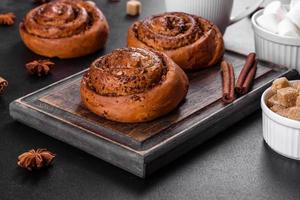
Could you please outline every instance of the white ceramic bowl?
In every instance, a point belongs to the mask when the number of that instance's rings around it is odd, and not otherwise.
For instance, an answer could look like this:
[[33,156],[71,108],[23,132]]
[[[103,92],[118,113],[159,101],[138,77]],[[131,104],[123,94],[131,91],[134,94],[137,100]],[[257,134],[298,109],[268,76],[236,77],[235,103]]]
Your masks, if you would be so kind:
[[287,37],[281,36],[266,30],[258,25],[256,21],[258,17],[263,14],[263,10],[259,10],[253,15],[252,20],[252,24],[254,31],[255,44],[255,48],[257,55],[259,59],[271,62],[277,64],[285,66],[289,68],[295,69],[300,73],[300,38]]
[[[268,88],[263,94],[261,98],[261,103],[263,123],[263,137],[267,144],[276,152],[286,157],[294,159],[300,160],[300,121],[293,120],[279,115],[268,108],[266,104],[266,101],[270,95],[270,88]],[[289,81],[292,82],[294,81]]]

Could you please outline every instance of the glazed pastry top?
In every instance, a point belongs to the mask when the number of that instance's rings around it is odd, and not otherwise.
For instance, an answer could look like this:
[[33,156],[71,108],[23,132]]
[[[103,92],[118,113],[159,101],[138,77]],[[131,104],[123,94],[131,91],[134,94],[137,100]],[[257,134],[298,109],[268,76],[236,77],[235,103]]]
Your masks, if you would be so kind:
[[119,49],[115,50],[111,53],[97,59],[91,66],[89,72],[86,76],[88,79],[89,87],[99,94],[105,96],[122,96],[142,93],[154,87],[166,78],[165,76],[168,70],[163,57],[161,53],[137,48],[126,48],[124,49]]
[[92,26],[93,22],[100,19],[104,19],[102,15],[96,7],[86,2],[79,0],[57,0],[52,2],[44,4],[33,9],[26,15],[23,22],[25,28],[27,32],[33,35],[43,38],[47,38],[52,39],[70,37],[74,35],[79,34],[84,31],[88,29]]
[[156,15],[149,17],[144,20],[136,22],[133,26],[133,30],[135,33],[137,38],[148,46],[153,48],[157,50],[167,50],[179,48],[193,43],[199,39],[209,31],[213,26],[213,24],[207,20],[196,16],[178,12],[174,12],[170,13],[165,13],[160,15]]

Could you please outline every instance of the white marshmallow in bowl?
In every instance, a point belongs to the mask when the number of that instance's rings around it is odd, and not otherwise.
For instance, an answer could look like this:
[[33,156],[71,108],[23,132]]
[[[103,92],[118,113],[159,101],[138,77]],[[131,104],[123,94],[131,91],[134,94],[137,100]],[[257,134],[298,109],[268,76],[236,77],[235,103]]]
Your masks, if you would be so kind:
[[257,19],[257,21],[258,25],[267,30],[273,33],[277,33],[278,31],[278,25],[280,21],[281,20],[278,20],[276,16],[272,14],[264,14],[260,16]]
[[264,12],[263,14],[266,15],[271,15],[271,14],[276,16],[277,20],[280,21],[284,19],[287,12],[285,8],[283,7],[281,2],[279,1],[274,1],[270,3],[265,7]]
[[285,18],[285,19],[281,21],[278,25],[278,34],[282,36],[296,37],[300,37],[300,32],[299,30],[294,23],[293,23],[287,18]]
[[286,16],[296,25],[297,25],[299,29],[300,27],[300,3],[297,4],[293,7],[291,9],[287,14]]
[[300,3],[300,0],[291,0],[290,5],[290,9],[291,9],[296,6],[296,4]]
[[[255,46],[255,50],[260,60],[268,61],[274,63],[285,66],[289,68],[298,70],[300,73],[300,41],[299,37],[292,37],[279,35],[279,33],[275,34],[265,29],[258,24],[258,18],[263,15],[263,9],[255,13],[252,17],[252,23],[254,31]],[[279,27],[285,27],[277,30],[282,34],[287,35],[293,35],[293,28],[291,28],[289,22],[283,22]],[[289,31],[284,32],[286,28]]]

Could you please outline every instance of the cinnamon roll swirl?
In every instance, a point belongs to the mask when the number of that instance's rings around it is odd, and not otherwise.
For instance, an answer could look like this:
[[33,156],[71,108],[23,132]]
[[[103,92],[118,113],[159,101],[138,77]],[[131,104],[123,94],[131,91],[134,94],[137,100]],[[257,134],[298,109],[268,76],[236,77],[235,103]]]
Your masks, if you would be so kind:
[[179,12],[171,12],[158,15],[152,16],[140,21],[138,21],[131,25],[128,31],[127,43],[129,47],[149,48],[164,52],[166,54],[171,58],[184,70],[192,70],[211,66],[217,63],[223,55],[224,51],[224,44],[222,35],[218,28],[211,22],[201,17]]
[[168,57],[164,53],[137,48],[125,48],[115,50],[111,53],[99,58],[92,63],[89,70],[82,79],[81,84],[81,99],[84,105],[91,111],[98,115],[114,121],[131,123],[149,121],[159,117],[168,113],[177,107],[181,101],[185,98],[188,90],[188,78],[181,68],[179,67]]
[[28,12],[23,21],[20,23],[19,30],[21,37],[27,47],[37,54],[49,57],[70,58],[82,56],[92,53],[102,48],[105,44],[108,37],[109,28],[105,17],[99,9],[94,4],[80,0],[55,0],[37,7]]

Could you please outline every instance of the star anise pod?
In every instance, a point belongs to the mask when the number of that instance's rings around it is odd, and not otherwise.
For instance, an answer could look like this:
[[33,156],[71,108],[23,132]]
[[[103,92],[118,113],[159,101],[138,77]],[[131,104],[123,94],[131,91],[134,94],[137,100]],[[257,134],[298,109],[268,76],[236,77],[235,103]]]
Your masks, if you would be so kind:
[[1,77],[0,78],[0,94],[3,94],[6,89],[8,85],[8,82],[4,79]]
[[48,60],[36,60],[31,62],[30,62],[26,64],[26,68],[29,73],[29,74],[34,75],[40,76],[47,75],[49,73],[50,69],[50,67],[54,65],[54,63]]
[[16,15],[14,13],[10,12],[11,13],[6,13],[0,14],[0,24],[5,25],[10,25],[14,24],[14,19],[15,21]]
[[38,149],[36,150],[32,149],[27,152],[24,153],[19,156],[18,157],[18,161],[17,163],[20,167],[25,168],[30,171],[34,169],[40,169],[40,168],[48,166],[52,164],[55,157],[55,154],[52,153],[46,149]]

